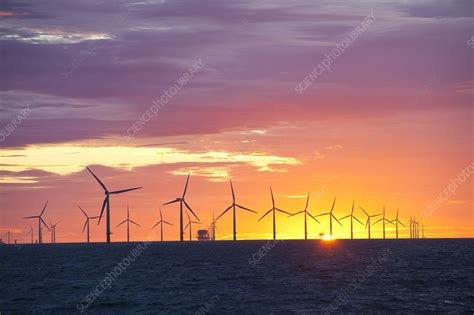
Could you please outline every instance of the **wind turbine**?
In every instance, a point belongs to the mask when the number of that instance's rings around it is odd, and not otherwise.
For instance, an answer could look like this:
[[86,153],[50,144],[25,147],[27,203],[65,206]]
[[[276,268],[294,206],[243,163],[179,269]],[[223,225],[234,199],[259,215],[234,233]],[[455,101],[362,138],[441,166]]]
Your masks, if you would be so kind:
[[163,223],[173,226],[174,225],[168,222],[163,220],[161,206],[159,209],[160,216],[160,220],[151,228],[154,229],[159,223],[160,225],[160,241],[163,242],[163,234],[164,228]]
[[190,174],[188,174],[185,187],[182,196],[177,198],[176,199],[169,202],[162,204],[164,205],[173,204],[171,203],[179,202],[180,206],[180,241],[183,241],[184,232],[183,225],[183,203],[186,207],[193,215],[198,221],[200,221],[199,219],[185,200],[185,195],[187,190]]
[[336,196],[335,198],[332,205],[330,212],[321,214],[320,215],[316,215],[316,217],[327,215],[329,215],[330,221],[330,236],[332,240],[332,238],[333,232],[332,234],[333,228],[332,220],[333,218],[339,223],[342,227],[342,225],[338,219],[337,219],[333,213],[334,208],[336,200]]
[[104,190],[105,198],[103,202],[101,212],[99,217],[98,224],[99,226],[104,210],[104,208],[107,207],[106,218],[106,239],[107,243],[110,243],[110,237],[111,233],[110,228],[111,219],[110,210],[110,195],[115,194],[119,194],[135,190],[142,188],[143,187],[137,187],[133,188],[125,189],[109,192],[108,190],[102,181],[87,167],[86,166],[87,169],[91,174],[97,181],[103,189]]
[[99,216],[89,217],[85,211],[79,206],[78,206],[79,208],[86,217],[86,219],[82,232],[83,233],[87,226],[87,243],[91,242],[90,241],[90,220],[99,218]]
[[382,221],[383,225],[383,239],[386,239],[386,232],[385,223],[387,222],[391,224],[394,224],[391,221],[385,218],[385,204],[383,207],[383,217],[375,222],[374,224],[376,224],[381,221]]
[[30,230],[25,234],[30,234],[31,240],[31,244],[32,244],[34,243],[33,238],[34,230],[30,224]]
[[192,241],[192,224],[201,224],[201,222],[193,221],[191,219],[191,217],[190,217],[188,212],[186,210],[186,214],[188,218],[188,222],[184,229],[185,231],[189,226],[189,241]]
[[232,194],[232,199],[233,201],[231,205],[227,208],[217,217],[215,221],[216,221],[232,208],[233,210],[233,239],[235,242],[237,233],[236,220],[236,209],[237,207],[243,210],[250,211],[248,212],[258,213],[255,211],[250,209],[236,203],[235,200],[235,195],[233,187],[232,181],[230,181],[231,190]]
[[290,215],[292,214],[276,207],[273,193],[271,186],[270,188],[271,195],[272,201],[272,208],[267,211],[257,222],[258,222],[271,212],[273,213],[273,239],[276,240],[276,213],[277,211],[283,213],[288,214],[286,215]]
[[53,225],[54,224],[50,223],[51,229],[51,242],[52,244],[56,243],[56,225],[60,222],[57,222],[57,223]]
[[130,220],[129,215],[129,207],[127,204],[127,219],[118,224],[116,227],[118,227],[124,223],[127,223],[127,242],[130,242],[130,223],[134,224],[140,227],[141,227],[140,225],[132,220]]
[[40,214],[41,215],[35,216],[24,217],[23,219],[27,219],[36,218],[38,219],[38,243],[41,244],[42,244],[42,222],[49,231],[49,228],[43,219],[42,216],[47,206],[48,202],[47,200],[46,202]]
[[211,230],[212,235],[211,238],[212,241],[215,241],[215,235],[217,228],[217,223],[214,216],[214,210],[213,212],[213,216],[210,228]]
[[346,218],[351,218],[350,222],[351,224],[351,239],[353,239],[353,219],[354,219],[360,223],[360,224],[364,224],[362,222],[353,215],[354,211],[354,207],[355,201],[353,201],[352,207],[351,214],[350,214],[339,219],[340,220],[342,220]]
[[372,217],[376,217],[381,215],[382,214],[370,215],[361,207],[360,207],[365,214],[366,214],[367,218],[365,229],[366,227],[366,230],[368,226],[368,239],[371,239],[371,227],[370,220]]
[[290,216],[294,216],[299,214],[304,213],[304,230],[305,240],[307,240],[307,215],[308,215],[314,220],[319,223],[321,222],[319,221],[307,210],[309,202],[310,195],[309,191],[308,193],[306,203],[304,210],[300,211],[290,215]]
[[[397,209],[397,211],[396,218],[390,222],[393,224],[393,222],[395,222],[396,230],[396,239],[400,238],[399,237],[398,228],[398,224],[400,224],[404,227],[406,226],[398,219],[399,215],[399,209]],[[411,220],[410,223],[411,225]]]

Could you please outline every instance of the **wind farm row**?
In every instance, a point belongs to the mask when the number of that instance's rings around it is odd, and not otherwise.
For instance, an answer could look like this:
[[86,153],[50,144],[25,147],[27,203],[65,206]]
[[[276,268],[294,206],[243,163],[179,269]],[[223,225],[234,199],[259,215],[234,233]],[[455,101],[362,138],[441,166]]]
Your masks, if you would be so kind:
[[[354,239],[354,223],[364,224],[355,214],[356,209],[354,200],[350,213],[337,219],[334,213],[337,198],[335,198],[329,211],[324,213],[314,215],[309,211],[310,193],[307,194],[305,208],[299,211],[293,212],[277,207],[273,191],[270,186],[272,207],[264,213],[256,222],[261,221],[271,214],[272,220],[272,231],[273,239],[277,240],[277,218],[282,215],[292,217],[303,215],[304,219],[304,239],[307,240],[309,235],[308,226],[309,219],[321,224],[318,218],[326,216],[329,218],[329,234],[319,233],[323,239],[334,239],[333,228],[333,220],[343,228],[341,221],[348,219],[350,223],[350,239]],[[381,213],[371,214],[360,205],[359,209],[365,217],[365,228],[367,232],[367,239],[372,239],[371,227],[376,224],[382,223],[382,238],[387,239],[387,224],[395,227],[395,239],[399,238],[400,226],[409,230],[410,239],[425,238],[423,225],[412,216],[406,225],[400,221],[398,208],[395,217],[391,219],[387,218],[384,205]],[[106,243],[111,242],[111,209],[110,205],[111,195],[120,194],[140,189],[143,187],[135,187],[113,191],[109,191],[107,187],[91,169],[87,167],[87,169],[103,190],[105,196],[99,216],[90,216],[81,206],[77,206],[86,218],[81,233],[86,232],[86,243],[90,242],[91,221],[97,220],[99,226],[105,211],[106,227]],[[186,200],[190,175],[188,174],[184,188],[183,193],[174,199],[163,204],[165,206],[179,203],[179,240],[184,241],[186,231],[189,231],[189,241],[193,238],[192,229],[193,225],[202,224],[198,216]],[[212,221],[207,231],[210,231],[210,240],[216,240],[217,223],[227,212],[232,212],[232,240],[237,241],[237,210],[258,214],[255,210],[237,203],[233,184],[230,179],[230,188],[232,196],[232,203],[215,218],[213,213]],[[39,215],[28,216],[22,219],[38,219],[38,234],[37,243],[43,243],[43,229],[51,232],[51,243],[56,243],[56,227],[59,222],[49,225],[44,221],[43,216],[48,204],[47,200]],[[159,219],[150,229],[160,228],[160,241],[164,241],[164,225],[174,226],[164,219],[161,207],[159,207]],[[130,242],[130,224],[140,227],[142,226],[130,218],[130,209],[127,204],[127,218],[118,224],[116,228],[126,224],[126,234],[127,242]],[[34,230],[31,225],[28,233],[31,239],[31,243],[34,243]],[[7,241],[10,243],[10,233]],[[183,220],[185,214],[187,222]]]

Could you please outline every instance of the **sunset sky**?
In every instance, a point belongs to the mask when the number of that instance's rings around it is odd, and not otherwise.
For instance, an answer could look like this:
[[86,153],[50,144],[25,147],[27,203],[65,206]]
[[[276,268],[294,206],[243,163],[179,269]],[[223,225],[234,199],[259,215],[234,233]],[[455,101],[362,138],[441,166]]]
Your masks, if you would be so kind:
[[[84,167],[89,166],[111,190],[140,186],[144,189],[111,197],[113,242],[126,240],[126,227],[114,227],[126,218],[126,207],[130,204],[131,218],[143,228],[131,227],[131,240],[145,239],[158,219],[158,206],[181,195],[188,171],[191,175],[186,199],[206,226],[232,202],[228,180],[233,180],[238,202],[259,213],[238,212],[238,239],[271,238],[271,215],[257,224],[257,219],[271,207],[270,184],[273,189],[278,207],[290,212],[302,211],[307,193],[311,191],[310,212],[314,215],[329,211],[334,198],[338,196],[334,212],[338,218],[349,214],[354,199],[357,219],[366,222],[359,205],[375,215],[385,206],[389,220],[394,218],[398,207],[401,221],[407,224],[410,214],[420,218],[428,206],[464,171],[464,179],[451,194],[422,220],[427,237],[474,237],[473,186],[473,149],[474,41],[472,0],[382,1],[198,1],[88,1],[70,2],[48,1],[7,1],[0,3],[0,132],[0,237],[5,240],[8,229],[19,242],[30,241],[27,232],[32,224],[36,236],[37,221],[20,218],[39,214],[45,201],[50,200],[44,219],[51,224],[58,221],[57,242],[77,242],[86,240],[81,231],[85,219],[78,204],[92,216],[99,214],[104,192]],[[294,89],[370,14],[376,18],[302,94]],[[126,131],[198,61],[203,65],[133,137],[125,137]],[[303,238],[303,217],[286,218],[283,214],[277,216],[278,238]],[[165,240],[178,240],[178,208],[176,204],[162,207],[165,219],[175,225],[165,229]],[[232,216],[230,212],[218,220],[218,239],[231,239]],[[319,238],[319,233],[329,233],[328,218],[321,218],[321,224],[309,221],[310,238]],[[100,226],[91,223],[92,241],[105,241],[105,219]],[[334,227],[336,238],[349,238],[349,221]],[[356,238],[368,237],[364,226],[356,223]],[[5,127],[21,115],[20,123],[10,133]],[[381,237],[381,224],[372,227],[372,237]],[[401,229],[401,235],[406,238],[409,230]],[[388,236],[395,237],[392,226]]]

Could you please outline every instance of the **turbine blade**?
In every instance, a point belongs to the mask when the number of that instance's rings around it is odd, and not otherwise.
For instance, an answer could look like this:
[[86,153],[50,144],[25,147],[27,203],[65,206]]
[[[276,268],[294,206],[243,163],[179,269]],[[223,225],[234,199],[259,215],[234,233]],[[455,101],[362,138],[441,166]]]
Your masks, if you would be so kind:
[[308,192],[306,203],[304,211],[305,210],[306,211],[308,207],[309,204],[310,192]]
[[374,225],[383,220],[381,219],[377,220],[374,224]]
[[48,230],[49,232],[50,230],[48,226],[44,220],[40,217],[39,216],[40,219]]
[[171,226],[175,226],[174,225],[166,221],[164,221],[162,222]]
[[358,219],[354,216],[352,217],[361,224],[363,225],[363,223]]
[[109,193],[112,194],[118,194],[126,192],[135,190],[140,189],[143,187],[136,187],[134,188],[119,190],[111,192]]
[[39,216],[30,216],[28,217],[24,217],[21,219],[26,219],[35,218],[39,218]]
[[88,219],[86,220],[81,233],[83,233],[87,225],[88,221]]
[[123,221],[116,226],[117,227],[118,227],[125,223],[126,222],[128,221],[126,220]]
[[369,214],[361,207],[360,208],[369,218]]
[[288,215],[290,215],[292,214],[284,210],[277,208],[276,209],[276,210],[282,213],[284,213]]
[[233,187],[232,181],[230,180],[231,191],[232,193],[233,202],[235,203],[235,195]]
[[102,208],[99,216],[98,225],[99,225],[104,211],[107,201],[108,198],[106,197],[103,202]]
[[308,212],[306,213],[314,220],[319,223],[321,222],[318,220],[312,215]]
[[330,213],[324,213],[322,214],[316,215],[315,217],[323,216],[326,215],[330,215]]
[[236,204],[236,206],[244,210],[249,211],[254,213],[258,213],[255,211],[240,205]]
[[402,222],[398,221],[404,228],[405,226]]
[[200,220],[198,217],[187,203],[184,199],[183,201],[185,205],[188,209],[199,222]]
[[79,208],[86,217],[87,219],[88,217],[88,216],[84,210],[79,206],[78,205]]
[[161,223],[161,221],[159,221],[150,229],[154,229],[157,225]]
[[270,187],[271,194],[273,209],[275,206],[275,202],[273,192],[271,186]]
[[187,190],[189,180],[190,174],[189,172],[188,174],[185,186],[183,193],[182,198],[184,198]]
[[168,202],[163,204],[164,207],[164,205],[173,204],[171,203],[179,202],[179,198],[174,199],[176,200],[170,201]]
[[336,221],[337,223],[338,221],[339,225],[343,226],[341,222],[332,214],[331,215]]
[[370,217],[368,217],[366,222],[365,229],[367,229],[369,223]]
[[131,223],[136,225],[140,227],[141,227],[141,225],[137,223],[132,220],[130,220]]
[[87,169],[97,181],[106,192],[107,190],[107,189],[103,182],[87,167],[86,167]]
[[330,212],[331,214],[334,209],[335,204],[337,196],[336,198],[335,196],[335,198],[332,205]]
[[233,205],[230,206],[221,213],[215,220],[216,221],[228,211],[232,208]]
[[289,215],[290,216],[294,216],[305,212],[305,210],[303,210]]
[[271,209],[267,211],[257,222],[259,222],[261,220],[273,210],[274,209]]
[[42,216],[47,206],[48,202],[47,200],[44,206],[40,215],[41,216]]
[[346,218],[351,217],[351,215],[346,215],[348,216],[345,216],[339,219],[340,220],[342,220]]

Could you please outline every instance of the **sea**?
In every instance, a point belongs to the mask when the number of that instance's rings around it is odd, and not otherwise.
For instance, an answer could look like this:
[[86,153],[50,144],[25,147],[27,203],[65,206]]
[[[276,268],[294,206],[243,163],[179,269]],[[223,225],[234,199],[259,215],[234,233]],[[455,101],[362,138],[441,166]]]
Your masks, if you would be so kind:
[[400,314],[438,313],[474,314],[474,239],[405,239],[401,240],[312,240],[172,242],[156,242],[20,245],[0,245],[0,314],[35,313],[67,313],[128,314],[132,313],[161,314],[376,314],[395,313]]

